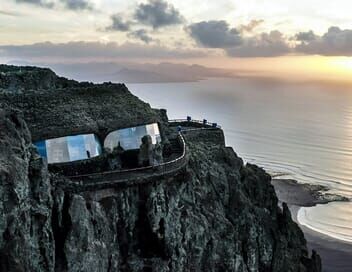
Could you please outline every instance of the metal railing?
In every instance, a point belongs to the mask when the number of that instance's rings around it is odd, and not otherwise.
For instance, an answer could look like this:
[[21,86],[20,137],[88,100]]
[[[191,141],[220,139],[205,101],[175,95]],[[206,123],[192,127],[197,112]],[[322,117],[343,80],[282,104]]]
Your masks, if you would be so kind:
[[181,145],[182,151],[182,155],[177,158],[157,165],[135,168],[131,169],[119,170],[106,171],[97,173],[86,174],[82,175],[69,176],[67,177],[74,181],[86,179],[87,183],[90,180],[95,180],[103,178],[106,179],[110,176],[115,179],[123,179],[127,177],[131,177],[132,178],[131,174],[133,173],[137,175],[140,173],[146,174],[146,172],[150,171],[153,175],[162,174],[168,172],[173,169],[178,168],[178,166],[183,164],[186,159],[186,151],[187,147],[182,133],[179,133],[178,137],[179,137]]
[[205,127],[209,127],[221,129],[221,126],[216,123],[209,122],[206,120],[187,119],[186,119],[172,119],[167,122],[171,123],[178,123],[191,126],[195,124],[204,126]]

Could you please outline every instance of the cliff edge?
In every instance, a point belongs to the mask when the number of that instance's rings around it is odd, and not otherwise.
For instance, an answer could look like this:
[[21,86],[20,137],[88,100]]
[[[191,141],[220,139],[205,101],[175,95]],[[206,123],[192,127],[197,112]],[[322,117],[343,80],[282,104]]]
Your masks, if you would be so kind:
[[[186,168],[173,176],[160,178],[151,182],[133,186],[77,193],[66,190],[58,185],[68,181],[65,177],[51,173],[32,145],[31,135],[22,112],[9,108],[2,108],[0,112],[0,260],[0,271],[66,271],[70,272],[87,271],[228,271],[321,272],[320,255],[308,253],[303,233],[293,221],[286,205],[280,208],[270,177],[265,171],[254,165],[245,165],[232,149],[226,146],[222,130],[188,132],[185,136],[190,158]],[[104,104],[106,110],[115,105]]]

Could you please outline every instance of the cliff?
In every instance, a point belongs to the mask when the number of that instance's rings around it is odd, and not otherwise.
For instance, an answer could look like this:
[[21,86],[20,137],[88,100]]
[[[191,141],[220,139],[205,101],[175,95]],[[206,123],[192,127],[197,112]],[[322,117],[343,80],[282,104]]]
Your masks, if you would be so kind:
[[[49,172],[46,166],[38,156],[31,142],[31,132],[22,113],[4,107],[0,112],[0,255],[0,271],[152,271],[296,271],[321,271],[319,256],[315,252],[309,257],[303,233],[293,221],[286,205],[280,208],[269,175],[259,167],[244,163],[231,148],[225,146],[222,130],[187,133],[185,137],[190,157],[187,168],[173,176],[161,178],[147,184],[77,193],[65,189],[59,185],[68,182],[67,178]],[[108,112],[114,105],[106,104],[105,108]]]
[[21,111],[32,135],[33,141],[66,136],[69,131],[70,135],[77,134],[94,133],[104,138],[107,133],[120,128],[136,126],[147,123],[161,122],[159,114],[147,104],[130,93],[124,84],[115,84],[107,83],[101,84],[81,83],[58,77],[49,69],[28,67],[17,68],[12,66],[0,66],[0,107],[12,107]]
[[75,81],[66,79],[67,78],[58,77],[54,72],[47,68],[40,68],[28,66],[23,66],[21,67],[9,65],[0,65],[0,88],[10,90],[10,91],[19,93],[27,90],[31,90],[52,89],[70,87],[82,85],[82,84],[89,85],[88,83],[79,83]]

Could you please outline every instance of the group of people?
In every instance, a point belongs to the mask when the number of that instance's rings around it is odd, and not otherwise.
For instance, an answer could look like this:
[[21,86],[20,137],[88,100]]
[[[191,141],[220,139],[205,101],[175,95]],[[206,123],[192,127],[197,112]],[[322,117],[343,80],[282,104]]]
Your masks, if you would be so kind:
[[150,135],[146,135],[141,138],[142,143],[140,146],[139,154],[138,156],[138,160],[139,166],[143,167],[148,166],[154,166],[159,164],[163,162],[162,150],[162,146],[158,141],[155,145],[152,143],[152,139]]
[[[138,152],[138,166],[141,167],[152,166],[156,166],[163,163],[163,149],[161,143],[158,142],[155,144],[152,143],[152,138],[150,135],[146,135],[141,138],[141,143],[140,148]],[[110,170],[117,170],[122,168],[122,156],[125,151],[119,141],[118,144],[113,150],[107,150],[106,154],[108,154],[108,164]]]

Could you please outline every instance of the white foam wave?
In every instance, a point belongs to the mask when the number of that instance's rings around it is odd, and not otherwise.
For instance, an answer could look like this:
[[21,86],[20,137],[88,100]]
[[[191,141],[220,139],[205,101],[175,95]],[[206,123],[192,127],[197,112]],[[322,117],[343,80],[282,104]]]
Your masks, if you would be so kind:
[[[300,208],[297,214],[297,219],[300,224],[314,231],[330,237],[336,239],[342,240],[349,243],[352,243],[352,202],[335,202],[324,205],[318,205],[314,207],[304,207]],[[337,211],[342,212],[343,215],[349,218],[342,218],[335,212]]]

